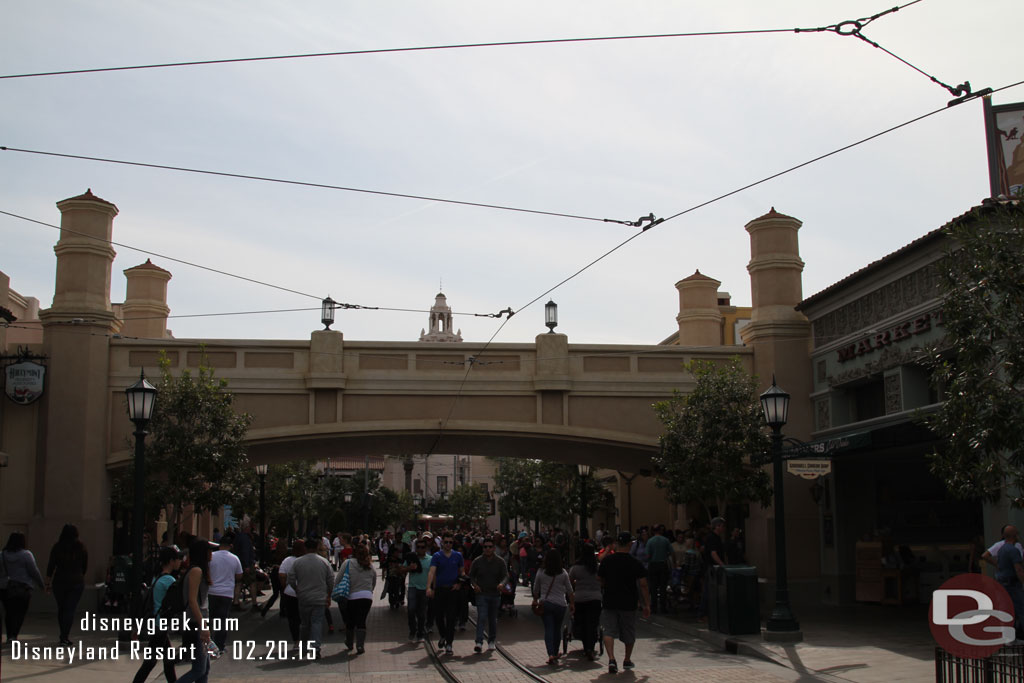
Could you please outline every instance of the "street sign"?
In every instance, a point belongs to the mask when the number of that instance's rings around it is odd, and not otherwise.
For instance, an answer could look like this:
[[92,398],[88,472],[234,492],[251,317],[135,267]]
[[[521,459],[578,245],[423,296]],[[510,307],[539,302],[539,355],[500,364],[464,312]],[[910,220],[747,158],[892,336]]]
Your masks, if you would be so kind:
[[789,473],[800,477],[804,479],[812,480],[831,473],[832,468],[832,464],[831,460],[825,459],[793,459],[786,461],[786,468]]

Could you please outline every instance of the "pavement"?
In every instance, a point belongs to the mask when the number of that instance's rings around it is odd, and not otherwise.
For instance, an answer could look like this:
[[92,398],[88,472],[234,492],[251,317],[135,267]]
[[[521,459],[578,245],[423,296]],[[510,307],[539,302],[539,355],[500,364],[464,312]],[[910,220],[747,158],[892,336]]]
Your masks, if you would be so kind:
[[[800,644],[765,643],[759,635],[734,636],[711,632],[691,616],[659,614],[639,622],[634,671],[622,672],[621,642],[617,646],[620,674],[607,675],[607,658],[591,663],[581,656],[579,641],[570,642],[569,653],[555,667],[547,666],[541,621],[530,612],[526,588],[517,594],[518,616],[499,619],[499,643],[516,659],[549,681],[676,681],[776,683],[815,681],[871,683],[877,681],[934,681],[934,643],[928,630],[926,610],[922,607],[886,607],[863,605],[840,608],[821,607],[798,615],[805,638]],[[345,652],[341,629],[324,639],[323,658],[317,661],[281,661],[273,657],[288,638],[286,621],[278,618],[276,605],[264,619],[254,612],[232,612],[240,621],[224,656],[212,663],[211,680],[309,683],[309,679],[328,677],[343,681],[442,681],[424,644],[408,643],[405,608],[395,611],[378,599],[370,613],[365,655]],[[122,642],[119,659],[68,662],[50,654],[31,661],[12,660],[12,648],[5,645],[0,658],[0,681],[103,683],[131,680],[140,662],[129,657],[127,643]],[[451,670],[464,683],[503,683],[524,678],[496,652],[473,653],[473,624],[456,636],[455,655],[448,659]],[[27,644],[44,648],[58,645],[53,614],[30,613],[21,635]],[[82,630],[76,627],[70,639],[87,647],[109,647],[117,641],[114,633]],[[164,681],[159,665],[146,680]],[[333,610],[335,624],[341,626],[336,606]],[[50,596],[36,595],[32,600],[48,600]],[[188,669],[178,666],[178,676]]]

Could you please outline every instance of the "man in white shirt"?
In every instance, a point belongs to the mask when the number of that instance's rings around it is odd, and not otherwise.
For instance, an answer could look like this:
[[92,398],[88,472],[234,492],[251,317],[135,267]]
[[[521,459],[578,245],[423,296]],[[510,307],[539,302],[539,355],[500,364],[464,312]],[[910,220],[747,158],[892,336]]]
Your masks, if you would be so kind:
[[[1007,542],[1007,538],[1012,534],[1015,538],[1017,534],[1016,528],[1012,525],[1008,524],[1002,527],[1001,532],[1002,540],[998,541],[989,548],[983,554],[981,559],[984,560],[993,566],[997,566],[997,558],[999,551]],[[1016,547],[1024,555],[1024,547],[1020,542],[1015,542]]]
[[[209,614],[214,626],[223,626],[229,617],[234,595],[236,582],[242,579],[243,569],[239,559],[231,550],[235,536],[229,532],[224,534],[219,541],[219,549],[212,554],[209,564],[210,583],[208,596],[209,606]],[[222,653],[225,649],[227,637],[227,630],[212,630],[212,639]]]

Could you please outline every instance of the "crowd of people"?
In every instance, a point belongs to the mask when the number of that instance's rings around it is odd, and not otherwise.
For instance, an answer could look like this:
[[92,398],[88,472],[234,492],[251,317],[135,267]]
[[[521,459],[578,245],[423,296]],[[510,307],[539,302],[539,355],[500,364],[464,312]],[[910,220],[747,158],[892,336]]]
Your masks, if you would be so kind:
[[[597,646],[604,645],[609,673],[618,671],[614,642],[623,643],[622,668],[632,669],[637,615],[699,606],[706,567],[743,561],[742,534],[735,531],[727,537],[724,520],[715,517],[705,530],[672,531],[660,526],[615,534],[598,527],[592,539],[555,529],[503,535],[486,529],[382,532],[376,535],[323,532],[289,540],[278,539],[271,530],[261,541],[268,560],[261,569],[249,525],[214,533],[215,542],[187,535],[178,540],[185,553],[165,535],[160,546],[149,545],[145,616],[157,617],[178,611],[190,626],[181,632],[182,644],[194,654],[183,677],[176,677],[174,660],[162,659],[166,681],[205,681],[212,659],[224,654],[231,636],[223,627],[232,609],[244,609],[247,600],[262,618],[279,602],[279,615],[286,620],[293,647],[302,649],[310,659],[319,658],[324,636],[335,632],[331,606],[338,605],[346,650],[365,653],[368,617],[377,590],[395,611],[405,606],[410,640],[416,643],[430,637],[436,627],[438,651],[451,655],[457,634],[466,631],[470,605],[476,606],[475,653],[497,647],[499,613],[514,612],[517,587],[531,591],[533,612],[540,616],[549,666],[558,664],[567,614],[572,637],[580,640],[585,658],[598,660]],[[44,579],[21,533],[12,533],[3,551],[5,625],[9,641],[18,638],[34,585],[54,594],[57,604],[60,644],[68,644],[88,565],[88,555],[73,525],[66,525],[50,554]],[[149,645],[155,649],[170,648],[173,632],[150,632]],[[159,661],[143,660],[134,680],[143,682]],[[257,597],[271,593],[260,605]]]

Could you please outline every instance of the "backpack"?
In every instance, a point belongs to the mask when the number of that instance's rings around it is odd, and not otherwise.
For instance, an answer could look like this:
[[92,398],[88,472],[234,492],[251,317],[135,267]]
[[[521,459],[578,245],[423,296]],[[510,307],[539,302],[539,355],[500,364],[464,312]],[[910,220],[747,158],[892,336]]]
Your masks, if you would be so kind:
[[185,609],[185,603],[183,594],[184,588],[183,583],[180,579],[176,579],[168,588],[162,601],[158,616],[167,620],[180,618]]

